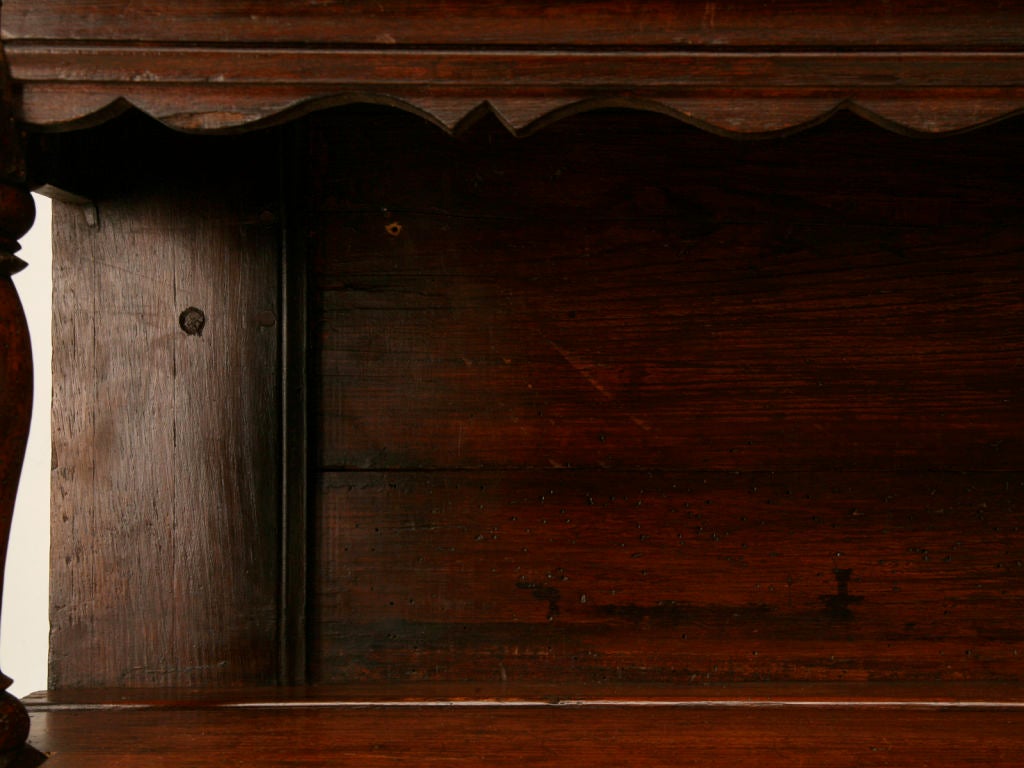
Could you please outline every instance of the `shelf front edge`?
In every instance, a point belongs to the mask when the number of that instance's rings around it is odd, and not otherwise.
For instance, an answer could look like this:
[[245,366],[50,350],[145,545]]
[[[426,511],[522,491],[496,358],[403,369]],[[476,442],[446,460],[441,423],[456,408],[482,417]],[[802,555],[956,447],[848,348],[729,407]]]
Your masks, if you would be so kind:
[[472,687],[457,687],[440,699],[415,694],[416,686],[403,687],[392,697],[342,690],[296,689],[209,692],[71,692],[33,696],[28,702],[33,719],[32,756],[46,757],[49,768],[91,768],[95,766],[206,766],[232,764],[252,766],[365,765],[469,766],[558,765],[780,766],[809,763],[827,768],[870,765],[1019,766],[1024,756],[1024,702],[1017,686],[985,685],[860,684],[847,686],[783,685],[693,687],[674,695],[635,698],[637,692],[593,692],[578,698],[538,699],[538,692],[520,691],[509,697],[478,698]]
[[564,116],[594,108],[621,107],[662,112],[708,130],[731,135],[776,135],[816,124],[839,109],[849,109],[890,130],[922,135],[970,129],[1024,110],[1024,53],[1016,51],[790,51],[479,49],[243,47],[201,47],[165,45],[67,44],[14,40],[5,46],[13,79],[20,89],[19,118],[28,127],[43,130],[66,130],[95,124],[132,107],[176,129],[199,132],[233,131],[283,121],[316,109],[350,103],[383,103],[416,112],[449,131],[457,131],[482,110],[491,110],[515,133],[527,133]]

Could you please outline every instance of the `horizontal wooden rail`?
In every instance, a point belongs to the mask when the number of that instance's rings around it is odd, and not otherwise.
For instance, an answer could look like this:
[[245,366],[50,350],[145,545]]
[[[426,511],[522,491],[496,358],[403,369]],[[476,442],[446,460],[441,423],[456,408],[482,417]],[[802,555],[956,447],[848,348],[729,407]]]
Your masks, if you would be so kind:
[[569,698],[540,687],[491,689],[467,684],[448,688],[400,686],[385,697],[369,688],[271,689],[240,691],[71,691],[30,696],[36,755],[26,755],[26,761],[47,754],[49,768],[103,766],[311,765],[520,766],[588,765],[773,766],[965,765],[1018,766],[1024,758],[1024,695],[1017,686],[961,684],[935,686],[916,684],[803,685],[799,684],[696,687],[645,696],[640,688],[594,688]]

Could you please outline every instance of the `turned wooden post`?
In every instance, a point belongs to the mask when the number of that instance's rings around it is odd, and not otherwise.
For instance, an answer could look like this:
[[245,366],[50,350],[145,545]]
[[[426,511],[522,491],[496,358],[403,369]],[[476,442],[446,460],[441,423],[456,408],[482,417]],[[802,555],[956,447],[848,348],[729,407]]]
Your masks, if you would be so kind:
[[[32,361],[28,328],[20,300],[10,277],[26,265],[14,255],[19,248],[18,240],[30,227],[34,218],[34,204],[25,184],[23,143],[14,118],[12,94],[5,61],[0,50],[0,591],[15,500],[29,428],[32,396]],[[12,681],[0,671],[0,768],[12,762],[27,739],[29,728],[28,716],[22,703],[6,690]]]

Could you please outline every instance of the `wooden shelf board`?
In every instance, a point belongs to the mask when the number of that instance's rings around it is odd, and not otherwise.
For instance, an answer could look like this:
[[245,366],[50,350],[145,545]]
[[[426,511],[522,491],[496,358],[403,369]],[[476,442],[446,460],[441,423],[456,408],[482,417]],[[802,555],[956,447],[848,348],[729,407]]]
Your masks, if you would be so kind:
[[34,724],[30,743],[36,752],[25,755],[25,767],[45,756],[49,767],[245,765],[249,766],[372,765],[458,766],[563,765],[783,766],[958,765],[1020,766],[1024,760],[1024,694],[1016,684],[764,684],[666,689],[595,686],[567,696],[541,686],[401,686],[384,691],[367,687],[194,691],[101,690],[36,694],[27,700]]

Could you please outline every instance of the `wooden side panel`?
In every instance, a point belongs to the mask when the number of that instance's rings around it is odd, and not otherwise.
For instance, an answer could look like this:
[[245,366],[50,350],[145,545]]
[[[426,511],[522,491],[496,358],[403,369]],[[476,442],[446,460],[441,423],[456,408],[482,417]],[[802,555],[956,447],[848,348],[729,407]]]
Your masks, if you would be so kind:
[[[246,178],[242,166],[195,146],[154,142],[145,147],[165,175],[158,184],[146,181],[146,173],[111,170],[127,192],[97,197],[98,225],[90,225],[80,208],[55,203],[54,449],[51,686],[214,684],[272,682],[277,671],[278,479],[273,467],[278,437],[276,353],[277,233],[259,219],[258,178]],[[201,335],[187,335],[179,325],[179,315],[191,305],[207,317]],[[192,177],[188,187],[177,184],[178,173]]]
[[[280,483],[278,467],[280,424],[278,405],[278,231],[261,220],[257,200],[247,199],[241,207],[234,196],[242,193],[233,180],[210,195],[189,195],[187,204],[168,208],[168,232],[177,252],[163,254],[175,267],[175,293],[178,311],[191,307],[201,308],[207,319],[201,335],[174,334],[176,371],[174,391],[175,461],[174,526],[187,537],[175,545],[174,603],[187,608],[175,628],[178,673],[195,684],[269,681],[277,674]],[[276,181],[270,169],[268,187]],[[184,221],[170,222],[185,213]]]
[[647,684],[745,680],[1018,679],[1021,671],[1021,512],[1024,250],[1019,181],[1020,123],[941,142],[913,143],[849,119],[788,140],[736,144],[650,116],[616,113],[581,116],[521,142],[484,123],[458,142],[403,115],[351,111],[314,123],[314,339],[318,347],[320,492],[315,537],[313,676],[314,680],[634,681]]
[[51,525],[51,617],[50,686],[154,681],[174,671],[174,603],[168,586],[174,558],[173,526],[166,525],[174,510],[173,352],[174,316],[173,263],[150,257],[153,239],[133,222],[143,205],[103,205],[103,230],[91,231],[80,208],[54,201],[53,450]]

